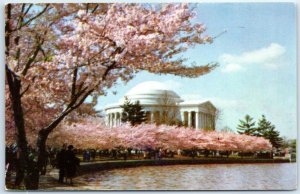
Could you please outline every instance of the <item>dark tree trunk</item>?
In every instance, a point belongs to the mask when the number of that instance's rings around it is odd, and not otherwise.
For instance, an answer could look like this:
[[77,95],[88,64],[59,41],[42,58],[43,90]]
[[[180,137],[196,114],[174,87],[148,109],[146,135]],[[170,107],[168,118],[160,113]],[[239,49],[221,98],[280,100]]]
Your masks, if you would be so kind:
[[[18,153],[19,155],[16,167],[16,175],[15,186],[19,187],[22,181],[23,181],[26,167],[27,167],[28,157],[27,143],[25,129],[24,119],[23,114],[23,110],[21,104],[21,82],[17,75],[10,71],[6,63],[5,67],[6,69],[6,80],[8,84],[10,92],[10,96],[12,103],[12,109],[14,113],[14,120],[16,128],[16,140],[18,147]],[[5,53],[7,57],[9,54],[10,38],[10,34],[12,31],[10,27],[9,21],[11,17],[12,4],[7,4],[6,8],[6,12],[5,35],[5,47],[6,45]]]
[[27,174],[25,182],[26,186],[26,189],[31,190],[36,190],[39,188],[39,184],[40,172],[42,172],[42,170],[45,164],[46,159],[46,140],[48,136],[49,135],[42,130],[41,130],[38,135],[37,144],[37,152],[38,158],[37,162],[35,162],[31,161],[31,165],[29,166],[30,172]]
[[14,120],[16,128],[16,140],[18,147],[18,151],[19,155],[17,168],[16,171],[16,177],[15,186],[20,186],[21,183],[24,176],[25,170],[27,168],[28,164],[28,155],[27,142],[25,128],[23,113],[23,109],[21,103],[21,93],[20,95],[21,87],[21,82],[17,76],[13,74],[14,73],[10,71],[6,65],[6,76],[9,87],[12,104],[12,108],[14,113]]
[[[73,95],[77,97],[74,97],[71,101],[67,110],[65,111],[48,126],[40,130],[38,135],[37,144],[38,158],[38,162],[34,162],[33,160],[29,160],[29,154],[27,145],[27,141],[25,129],[25,123],[21,99],[22,97],[22,84],[19,75],[15,74],[9,67],[7,63],[5,66],[6,70],[6,80],[8,84],[10,92],[10,96],[12,103],[12,108],[14,115],[14,119],[16,131],[16,140],[18,147],[18,151],[19,155],[17,169],[16,180],[15,182],[16,186],[20,186],[25,176],[25,183],[26,189],[31,190],[38,189],[39,177],[39,173],[45,163],[46,147],[46,141],[48,136],[53,130],[64,118],[67,115],[72,111],[81,105],[87,97],[89,95],[93,92],[93,89],[86,91],[85,90],[81,91],[79,95]],[[5,52],[6,56],[9,56],[11,37],[11,33],[14,31],[11,28],[10,23],[12,8],[12,4],[7,4],[5,8],[6,13],[5,34],[5,45],[6,47]],[[27,67],[23,70],[22,75],[25,75],[29,68],[31,63],[34,61],[34,58],[29,59]],[[103,76],[104,79],[112,68],[115,64],[108,68]],[[46,11],[48,7],[48,4],[44,10],[35,16],[34,19],[38,17]],[[39,50],[39,47],[35,52],[35,56]],[[18,41],[18,38],[15,40]]]

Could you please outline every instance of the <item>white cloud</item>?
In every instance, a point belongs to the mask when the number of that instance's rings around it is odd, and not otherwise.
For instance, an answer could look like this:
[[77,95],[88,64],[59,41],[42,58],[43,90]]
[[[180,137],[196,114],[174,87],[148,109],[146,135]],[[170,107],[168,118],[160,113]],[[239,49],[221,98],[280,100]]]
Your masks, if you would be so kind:
[[267,47],[266,47],[255,50],[249,52],[245,52],[240,55],[236,55],[226,54],[221,55],[219,60],[222,64],[226,64],[222,71],[225,73],[237,72],[238,71],[243,70],[246,65],[253,64],[261,65],[265,67],[265,68],[274,69],[278,68],[281,64],[280,63],[282,57],[286,51],[286,49],[282,46],[276,43],[272,43]]
[[236,64],[232,63],[231,64],[227,64],[221,71],[225,73],[237,72],[242,70],[243,68],[240,64]]

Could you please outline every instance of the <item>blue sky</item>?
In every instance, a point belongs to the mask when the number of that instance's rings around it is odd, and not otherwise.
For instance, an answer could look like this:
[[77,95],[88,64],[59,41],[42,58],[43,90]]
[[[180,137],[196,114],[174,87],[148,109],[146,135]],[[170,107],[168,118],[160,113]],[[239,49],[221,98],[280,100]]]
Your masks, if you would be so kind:
[[[296,51],[296,17],[294,4],[284,3],[209,3],[205,4],[196,4],[197,15],[194,21],[206,24],[208,35],[215,36],[226,30],[226,33],[215,39],[214,43],[210,45],[200,45],[184,53],[184,56],[189,58],[191,62],[195,61],[199,65],[211,62],[219,62],[219,67],[210,73],[195,79],[183,78],[167,75],[160,76],[144,72],[137,74],[134,79],[125,85],[121,83],[108,91],[108,96],[98,98],[97,109],[102,109],[105,105],[116,102],[131,88],[144,81],[160,81],[168,85],[185,100],[210,100],[222,113],[217,128],[227,126],[234,130],[241,119],[247,114],[258,120],[262,114],[275,125],[282,135],[291,138],[296,138],[297,132],[297,100],[296,85],[297,80]],[[112,91],[118,91],[115,96]]]

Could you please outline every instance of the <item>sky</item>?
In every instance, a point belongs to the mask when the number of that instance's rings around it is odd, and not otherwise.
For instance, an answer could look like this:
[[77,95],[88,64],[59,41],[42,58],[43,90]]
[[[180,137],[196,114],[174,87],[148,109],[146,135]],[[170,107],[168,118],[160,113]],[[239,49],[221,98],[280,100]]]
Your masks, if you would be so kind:
[[109,90],[107,96],[98,98],[97,110],[101,110],[108,104],[117,102],[134,86],[145,81],[158,81],[167,85],[185,100],[209,100],[222,112],[217,124],[218,131],[226,126],[235,131],[240,119],[249,114],[256,122],[264,114],[269,121],[276,126],[281,135],[290,138],[297,138],[297,91],[296,38],[296,16],[294,4],[289,3],[202,3],[196,5],[196,18],[192,21],[203,23],[207,28],[206,33],[213,37],[218,36],[212,44],[200,45],[182,54],[189,59],[189,62],[194,62],[198,65],[203,65],[212,62],[216,62],[220,65],[212,72],[197,78],[184,78],[168,75],[157,75],[144,72],[140,72],[130,81],[126,84],[120,83]]

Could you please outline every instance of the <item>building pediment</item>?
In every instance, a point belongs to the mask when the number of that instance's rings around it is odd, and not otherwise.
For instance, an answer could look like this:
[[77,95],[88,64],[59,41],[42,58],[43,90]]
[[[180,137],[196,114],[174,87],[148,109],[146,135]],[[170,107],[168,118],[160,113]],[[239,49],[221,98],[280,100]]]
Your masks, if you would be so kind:
[[217,110],[215,106],[209,101],[207,101],[199,105],[202,107],[206,109],[207,110],[212,111],[210,112],[215,112]]

